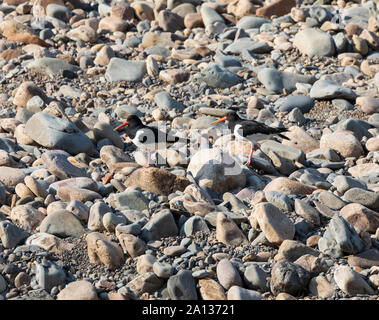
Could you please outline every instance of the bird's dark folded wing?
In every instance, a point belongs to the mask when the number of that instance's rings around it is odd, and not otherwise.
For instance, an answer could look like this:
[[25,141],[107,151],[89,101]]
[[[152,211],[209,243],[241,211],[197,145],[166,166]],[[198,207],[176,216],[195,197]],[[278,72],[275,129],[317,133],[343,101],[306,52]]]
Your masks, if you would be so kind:
[[250,121],[243,122],[243,130],[245,135],[256,134],[254,133],[271,134],[277,134],[281,137],[285,139],[289,139],[283,135],[280,134],[280,133],[288,130],[285,128],[277,128],[268,126],[260,122],[252,120],[248,120]]

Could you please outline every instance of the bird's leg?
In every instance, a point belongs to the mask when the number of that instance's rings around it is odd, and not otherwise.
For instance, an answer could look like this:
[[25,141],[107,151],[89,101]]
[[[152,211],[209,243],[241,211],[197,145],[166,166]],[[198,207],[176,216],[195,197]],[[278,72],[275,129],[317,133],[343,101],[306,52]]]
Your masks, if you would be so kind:
[[251,162],[252,158],[252,156],[254,152],[255,151],[254,146],[252,142],[250,142],[251,146],[251,148],[248,158],[247,162],[244,164],[247,166],[249,166]]
[[148,151],[148,161],[147,165],[144,166],[144,168],[149,168],[151,164],[151,153],[152,152]]

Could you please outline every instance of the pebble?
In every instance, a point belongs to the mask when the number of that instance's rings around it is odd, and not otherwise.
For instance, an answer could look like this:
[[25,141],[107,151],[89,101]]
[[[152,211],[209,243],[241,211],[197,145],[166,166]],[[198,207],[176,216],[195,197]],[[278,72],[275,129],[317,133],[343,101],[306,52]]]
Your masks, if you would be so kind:
[[289,239],[293,239],[295,233],[295,229],[294,225],[290,219],[278,208],[274,205],[269,203],[260,203],[255,206],[255,216],[262,231],[269,242],[275,245],[280,245],[284,240]]
[[73,124],[65,120],[46,113],[39,112],[33,115],[27,122],[25,126],[25,133],[37,143],[45,147],[56,149],[60,149],[75,155],[81,152],[85,152],[91,149],[92,145],[91,140]]
[[227,295],[227,300],[261,300],[261,294],[257,291],[246,289],[240,286],[234,285],[228,290]]
[[374,290],[370,286],[359,274],[347,266],[341,266],[335,269],[334,275],[334,279],[338,287],[344,292],[349,295],[364,294],[374,295]]
[[348,202],[361,204],[369,208],[377,211],[379,208],[379,196],[377,193],[368,191],[369,190],[363,190],[359,188],[353,188],[346,191],[346,192],[343,197],[343,200]]
[[245,270],[244,275],[243,277],[244,281],[249,289],[256,290],[261,292],[265,292],[269,291],[269,285],[267,279],[270,275],[257,265],[253,264],[248,266]]
[[318,251],[298,241],[294,240],[284,240],[280,246],[279,247],[277,255],[275,256],[275,260],[282,260],[284,259],[293,262],[303,256],[307,255],[311,255],[316,257],[320,254],[319,253]]
[[278,93],[283,91],[283,88],[289,92],[295,91],[297,83],[314,83],[314,77],[305,75],[298,75],[293,73],[287,72],[283,72],[273,68],[263,68],[258,71],[258,79],[265,87],[265,88],[271,92]]
[[360,143],[357,138],[353,135],[349,133],[345,132],[335,132],[323,135],[320,140],[320,148],[329,148],[339,152],[343,157],[354,157],[359,158],[363,153],[363,149]]
[[323,276],[319,275],[319,276],[312,278],[309,283],[309,289],[312,294],[313,295],[318,297],[319,298],[332,298],[335,293],[335,291],[333,287],[327,279]]
[[200,290],[200,295],[203,300],[226,300],[226,295],[225,295],[223,287],[216,281],[212,279],[200,279],[199,282]]
[[97,292],[95,288],[90,282],[82,280],[78,280],[68,284],[57,296],[57,300],[99,300]]
[[91,232],[86,236],[86,240],[88,248],[88,254],[89,260],[93,263],[101,263],[110,269],[114,269],[118,267],[121,263],[123,257],[123,253],[121,247],[117,244],[112,243],[106,236],[98,232]]
[[377,212],[368,208],[361,204],[357,203],[351,203],[342,207],[340,211],[340,216],[342,217],[356,229],[356,230],[369,232],[370,233],[374,233],[379,226],[379,216]]
[[146,66],[145,62],[135,61],[129,61],[121,58],[113,57],[108,64],[105,76],[108,81],[115,82],[120,80],[134,82],[141,82],[143,77],[146,73]]
[[176,236],[178,233],[178,228],[176,224],[173,216],[171,212],[167,209],[168,210],[163,210],[156,214],[142,229],[142,233],[143,237],[149,240],[155,240],[160,239],[163,237]]
[[333,39],[328,33],[324,32],[317,28],[307,28],[297,33],[294,39],[294,46],[303,54],[305,54],[311,58],[315,56],[332,56],[335,52],[335,48]]
[[310,273],[300,266],[296,264],[290,262],[286,260],[282,260],[274,264],[271,274],[271,282],[270,287],[272,292],[276,295],[280,293],[287,293],[296,296],[300,294],[303,289],[307,286],[310,279]]
[[173,274],[174,273],[174,269],[171,265],[167,263],[155,261],[153,265],[153,272],[160,278],[166,279],[170,278]]
[[235,222],[223,213],[219,211],[216,218],[216,236],[217,240],[224,244],[236,246],[247,242],[246,236],[243,233],[241,229],[237,226]]
[[335,215],[330,221],[325,232],[324,233],[323,237],[319,239],[318,243],[318,247],[321,252],[328,254],[334,257],[341,257],[347,254],[353,254],[358,253],[364,250],[365,246],[363,242],[355,230],[346,220],[339,216]]
[[167,287],[169,295],[172,300],[197,300],[198,297],[195,285],[195,282],[190,271],[186,270],[180,270],[177,274],[170,277],[167,282]]
[[66,277],[65,272],[58,266],[54,263],[45,259],[42,264],[36,263],[36,279],[40,287],[48,292],[55,286],[64,285]]
[[214,63],[211,63],[199,73],[195,77],[195,81],[200,83],[204,82],[210,87],[215,88],[219,88],[223,89],[225,88],[229,88],[239,83],[243,80],[235,74],[229,71],[223,67]]
[[0,237],[2,244],[5,248],[13,248],[22,243],[29,235],[26,231],[9,221],[5,220],[0,222]]
[[221,259],[217,265],[216,274],[217,274],[217,278],[221,285],[227,290],[234,286],[242,286],[242,280],[237,269],[235,267],[230,261],[226,259]]

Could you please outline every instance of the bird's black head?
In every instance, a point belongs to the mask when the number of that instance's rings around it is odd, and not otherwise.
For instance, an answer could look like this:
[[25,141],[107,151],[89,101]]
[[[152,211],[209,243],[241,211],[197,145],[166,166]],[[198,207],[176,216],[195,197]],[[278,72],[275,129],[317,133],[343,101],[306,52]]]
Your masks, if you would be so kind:
[[127,125],[129,126],[127,127],[133,128],[141,126],[143,126],[143,125],[142,121],[137,117],[139,116],[133,115],[129,115],[126,121],[114,129],[114,131],[116,131],[122,128]]
[[134,116],[133,114],[128,116],[127,120],[129,127],[137,127],[143,125],[143,124],[139,117],[135,115]]
[[236,112],[234,111],[229,112],[226,116],[227,120],[233,122],[239,120],[240,120],[240,118]]

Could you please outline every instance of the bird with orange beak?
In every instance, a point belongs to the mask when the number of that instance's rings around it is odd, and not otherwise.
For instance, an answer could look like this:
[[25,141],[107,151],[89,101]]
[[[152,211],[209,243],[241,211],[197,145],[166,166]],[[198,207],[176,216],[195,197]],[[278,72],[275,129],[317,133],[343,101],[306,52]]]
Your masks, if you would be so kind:
[[[212,125],[223,122],[227,121],[229,130],[233,132],[236,138],[241,139],[250,135],[259,133],[267,135],[277,135],[282,138],[289,140],[289,138],[280,133],[288,130],[285,128],[276,128],[268,126],[260,122],[253,120],[248,120],[240,118],[236,112],[229,112],[226,116],[219,119],[211,123]],[[249,141],[251,145],[251,150],[249,154],[248,159],[245,165],[250,165],[253,153],[255,151],[253,143]]]
[[169,133],[168,134],[162,131],[155,127],[151,127],[143,124],[143,122],[135,115],[130,115],[125,122],[115,128],[114,127],[114,132],[124,128],[127,134],[132,140],[133,144],[137,146],[140,149],[148,152],[148,164],[144,167],[150,167],[151,163],[151,153],[159,149],[166,149],[167,146],[179,141],[181,138],[174,136]]

